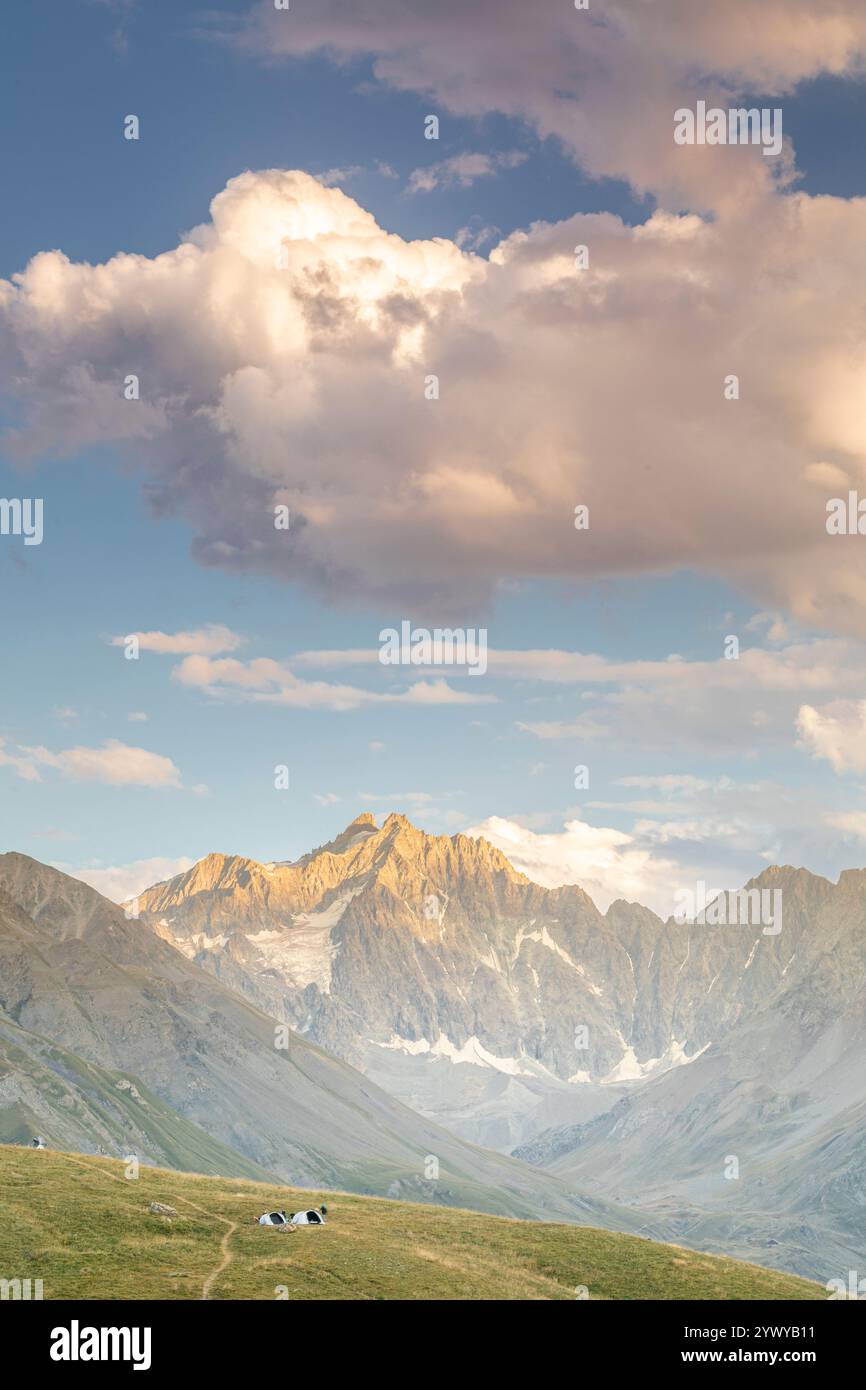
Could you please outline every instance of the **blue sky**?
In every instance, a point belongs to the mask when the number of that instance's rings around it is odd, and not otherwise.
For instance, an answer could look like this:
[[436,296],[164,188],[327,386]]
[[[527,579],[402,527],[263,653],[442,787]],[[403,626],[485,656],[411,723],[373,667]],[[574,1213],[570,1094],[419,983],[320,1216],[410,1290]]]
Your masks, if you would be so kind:
[[[1,843],[69,867],[116,894],[215,849],[267,859],[294,857],[338,832],[359,810],[402,811],[437,833],[488,825],[491,834],[518,834],[515,858],[545,881],[581,879],[603,900],[617,891],[662,905],[690,875],[733,886],[778,857],[830,874],[863,861],[861,723],[862,634],[784,600],[793,583],[749,564],[695,563],[686,552],[643,564],[618,556],[570,576],[498,560],[493,588],[483,586],[469,608],[494,651],[592,653],[612,664],[611,675],[564,681],[507,663],[481,679],[446,672],[450,691],[484,694],[486,702],[304,707],[248,697],[234,681],[181,682],[182,656],[146,650],[129,662],[111,639],[133,632],[194,633],[218,624],[237,634],[232,660],[290,663],[297,653],[374,650],[380,629],[409,618],[455,622],[451,598],[419,607],[397,578],[386,600],[379,584],[340,593],[254,565],[200,564],[201,519],[183,499],[157,520],[147,499],[146,469],[120,438],[107,436],[64,451],[48,429],[21,451],[0,452],[0,495],[45,498],[45,541],[27,549],[16,536],[0,537],[0,568],[7,661],[0,716]],[[371,55],[268,57],[213,34],[215,10],[242,22],[247,5],[214,5],[206,22],[190,7],[150,0],[130,5],[84,1],[54,8],[49,26],[38,7],[19,7],[6,23],[0,92],[0,152],[6,192],[0,235],[0,278],[11,279],[40,251],[59,249],[72,261],[99,264],[123,250],[153,259],[207,219],[211,199],[244,170],[297,169],[328,177],[403,242],[448,238],[483,257],[511,233],[585,214],[611,213],[630,229],[646,223],[671,194],[644,174],[604,176],[533,119],[495,109],[466,117],[425,91],[397,90],[375,77]],[[797,192],[845,203],[866,193],[866,83],[848,75],[818,73],[792,85],[781,100],[800,178],[767,206]],[[112,740],[169,760],[174,770],[162,785],[110,780],[101,764],[66,755]],[[347,659],[345,666],[292,668],[374,694],[407,692],[414,676]],[[481,151],[498,167],[488,176],[411,193],[412,171]],[[739,635],[746,674],[734,690],[719,666],[726,634]],[[670,687],[663,672],[641,668],[675,655],[709,676]],[[30,418],[13,381],[6,381],[5,425],[17,430]],[[431,110],[442,116],[439,142],[423,141],[423,118]],[[141,118],[141,140],[122,139],[122,118],[131,111]],[[573,788],[574,765],[590,767],[590,790]],[[273,768],[290,767],[290,790],[274,790]],[[804,703],[818,712],[811,732],[798,725]],[[563,832],[564,823],[584,822],[593,832]],[[803,671],[803,689],[777,673]]]

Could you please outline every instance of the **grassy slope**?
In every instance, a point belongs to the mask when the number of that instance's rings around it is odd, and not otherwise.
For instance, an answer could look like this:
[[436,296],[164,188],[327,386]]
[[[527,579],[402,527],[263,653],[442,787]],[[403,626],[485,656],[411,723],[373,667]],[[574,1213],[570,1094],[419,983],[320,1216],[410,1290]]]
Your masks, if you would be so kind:
[[[209,1298],[273,1300],[284,1285],[290,1299],[574,1299],[577,1285],[586,1285],[593,1299],[821,1299],[827,1294],[819,1285],[738,1262],[591,1228],[522,1222],[462,1211],[344,1194],[323,1194],[332,1215],[326,1227],[285,1234],[252,1225],[252,1218],[267,1209],[298,1209],[323,1200],[318,1194],[255,1183],[142,1168],[138,1181],[127,1181],[119,1161],[0,1146],[0,1278],[43,1278],[45,1299],[202,1299],[206,1287]],[[149,1214],[148,1205],[154,1200],[173,1206],[179,1214],[171,1219]]]
[[0,1144],[28,1144],[35,1134],[44,1134],[50,1146],[72,1149],[91,1143],[121,1153],[145,1153],[169,1166],[202,1173],[234,1175],[261,1181],[270,1178],[268,1171],[205,1133],[155,1096],[136,1078],[101,1068],[56,1045],[0,1019],[0,1084],[9,1075],[29,1092],[33,1105],[22,1099],[11,1105],[0,1104]]

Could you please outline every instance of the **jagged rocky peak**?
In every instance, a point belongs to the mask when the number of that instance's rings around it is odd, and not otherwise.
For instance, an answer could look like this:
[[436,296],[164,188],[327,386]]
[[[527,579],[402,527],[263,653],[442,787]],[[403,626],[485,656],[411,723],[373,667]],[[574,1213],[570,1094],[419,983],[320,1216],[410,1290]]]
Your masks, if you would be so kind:
[[154,910],[164,904],[169,904],[181,898],[187,900],[199,895],[217,891],[224,893],[247,888],[262,871],[262,866],[255,861],[241,856],[212,852],[197,862],[189,869],[171,878],[158,883],[146,890],[146,894]]
[[369,812],[362,812],[333,840],[309,852],[296,861],[294,867],[305,866],[322,853],[341,854],[355,848],[379,832],[374,816]]
[[315,880],[323,886],[332,885],[346,877],[369,873],[382,874],[391,865],[411,869],[422,879],[432,874],[466,876],[500,873],[515,883],[528,883],[527,879],[514,868],[504,854],[485,840],[460,834],[450,836],[430,834],[420,829],[401,813],[390,813],[379,827],[372,813],[363,811],[333,840],[314,849],[292,864],[274,864],[267,866],[268,873],[289,869],[301,871],[307,886]]
[[527,883],[525,876],[517,871],[504,854],[487,840],[457,833],[451,836],[430,834],[418,828],[404,815],[392,812],[384,822],[379,835],[383,848],[396,851],[404,860],[415,860],[427,870],[438,864],[442,870],[451,873],[476,873],[480,870],[503,873],[514,882]]
[[504,854],[485,840],[464,835],[431,835],[416,827],[404,814],[390,813],[380,827],[371,811],[359,813],[338,836],[297,859],[264,863],[241,856],[213,852],[184,872],[147,890],[139,897],[148,911],[159,912],[210,893],[266,899],[271,908],[309,909],[324,894],[339,890],[342,884],[396,872],[401,878],[407,872],[424,882],[432,876],[444,887],[447,880],[499,877],[515,885],[528,885],[529,881],[512,866]]

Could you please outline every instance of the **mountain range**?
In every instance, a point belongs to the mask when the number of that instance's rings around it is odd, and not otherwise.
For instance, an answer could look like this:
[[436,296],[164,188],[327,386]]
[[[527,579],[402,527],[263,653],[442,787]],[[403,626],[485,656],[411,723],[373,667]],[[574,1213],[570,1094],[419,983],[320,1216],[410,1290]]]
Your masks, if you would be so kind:
[[18,853],[0,855],[0,1140],[21,1143],[40,1133],[52,1148],[67,1147],[236,1177],[274,1178],[303,1187],[332,1188],[475,1208],[482,1211],[635,1230],[643,1223],[630,1211],[618,1211],[603,1199],[585,1199],[569,1184],[507,1156],[477,1148],[409,1109],[345,1063],[284,1026],[80,881]]
[[76,879],[18,853],[0,855],[0,1140],[18,1142],[43,1132],[51,1144],[204,1172],[427,1201],[632,1231],[765,1263],[825,1281],[866,1265],[866,1020],[866,871],[850,870],[834,884],[803,869],[769,867],[746,888],[778,899],[780,931],[722,909],[692,922],[665,921],[641,905],[617,900],[602,915],[579,885],[542,889],[481,838],[427,835],[396,814],[379,824],[364,813],[333,841],[290,863],[215,854],[119,908]]
[[216,854],[139,896],[137,919],[195,965],[453,1133],[515,1155],[597,1199],[624,1204],[681,1239],[826,1279],[864,1263],[866,1147],[866,1039],[862,1003],[866,973],[866,871],[848,870],[835,885],[802,869],[770,867],[745,888],[781,896],[780,931],[724,911],[695,922],[664,921],[642,905],[616,900],[603,915],[578,885],[545,890],[518,872],[495,847],[471,836],[429,836],[394,814],[380,827],[364,813],[333,841],[294,862],[269,862]]

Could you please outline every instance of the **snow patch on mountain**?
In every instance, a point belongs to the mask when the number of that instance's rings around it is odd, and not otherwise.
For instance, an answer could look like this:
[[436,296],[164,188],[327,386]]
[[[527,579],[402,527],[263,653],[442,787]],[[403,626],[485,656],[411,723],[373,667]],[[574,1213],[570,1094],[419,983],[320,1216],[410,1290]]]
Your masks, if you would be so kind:
[[326,909],[295,915],[290,927],[283,929],[268,929],[247,935],[248,942],[256,948],[261,966],[266,969],[278,971],[284,982],[290,987],[302,989],[313,983],[323,995],[330,992],[333,962],[339,947],[331,941],[331,932],[342,916],[348,904],[360,889],[354,889],[339,896]]
[[393,1033],[390,1042],[374,1044],[386,1050],[400,1051],[412,1056],[425,1055],[446,1059],[456,1065],[465,1064],[483,1067],[499,1071],[509,1075],[534,1075],[535,1071],[518,1058],[498,1057],[486,1050],[477,1037],[473,1035],[460,1048],[441,1032],[435,1043],[431,1044],[427,1039],[410,1040]]
[[[569,954],[553,939],[546,926],[540,931],[533,931],[526,928],[521,928],[516,937],[512,964],[516,962],[525,941],[531,941],[542,945],[560,958],[584,980],[592,994],[599,997],[602,992],[589,978],[583,966],[573,960]],[[529,927],[534,925],[534,918]]]
[[619,1062],[602,1080],[601,1084],[606,1085],[635,1080],[642,1080],[652,1074],[659,1074],[693,1062],[706,1051],[711,1044],[707,1043],[699,1051],[687,1056],[684,1045],[674,1038],[662,1057],[651,1059],[643,1063],[638,1060],[633,1047],[628,1046]]

